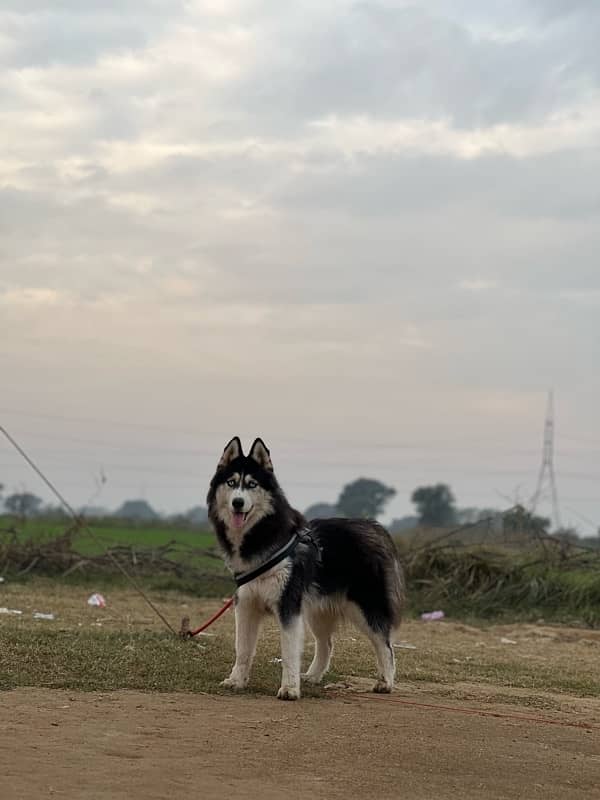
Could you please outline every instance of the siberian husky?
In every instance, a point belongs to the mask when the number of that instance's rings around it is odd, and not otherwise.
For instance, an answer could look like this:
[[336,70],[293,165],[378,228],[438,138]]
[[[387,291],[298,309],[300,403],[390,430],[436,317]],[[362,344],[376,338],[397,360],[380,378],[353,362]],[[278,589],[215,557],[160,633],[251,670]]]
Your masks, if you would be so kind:
[[394,544],[388,532],[374,520],[341,518],[312,520],[309,524],[288,502],[276,479],[269,451],[260,437],[255,440],[247,457],[243,453],[240,439],[236,436],[226,446],[210,484],[207,499],[208,510],[226,562],[238,585],[235,599],[236,657],[231,673],[222,685],[241,690],[248,684],[261,621],[266,614],[274,614],[281,632],[282,681],[277,696],[285,700],[297,700],[300,693],[304,622],[308,624],[315,641],[314,657],[304,677],[307,682],[318,683],[329,668],[333,646],[333,634],[340,621],[351,621],[369,638],[376,655],[378,672],[373,691],[384,693],[393,691],[395,664],[392,637],[400,623],[404,600],[404,578]]

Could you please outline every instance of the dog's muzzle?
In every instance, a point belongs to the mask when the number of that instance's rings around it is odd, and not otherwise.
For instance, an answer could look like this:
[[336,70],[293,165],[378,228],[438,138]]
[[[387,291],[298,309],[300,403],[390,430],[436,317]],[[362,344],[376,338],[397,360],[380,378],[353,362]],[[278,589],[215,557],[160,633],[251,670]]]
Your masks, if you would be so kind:
[[245,502],[243,498],[233,498],[231,505],[232,505],[232,523],[235,528],[242,528],[248,515],[249,511],[244,511]]

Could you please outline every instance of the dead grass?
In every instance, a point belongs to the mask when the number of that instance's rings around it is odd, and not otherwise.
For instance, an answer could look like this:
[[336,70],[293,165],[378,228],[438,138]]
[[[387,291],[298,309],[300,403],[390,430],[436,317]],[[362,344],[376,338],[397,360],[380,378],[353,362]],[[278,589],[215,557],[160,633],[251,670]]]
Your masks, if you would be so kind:
[[[0,606],[23,610],[21,617],[0,615],[0,687],[34,686],[89,690],[138,689],[145,690],[220,693],[219,681],[227,674],[233,659],[233,613],[229,613],[211,628],[211,635],[184,642],[167,633],[135,591],[114,588],[107,595],[107,609],[92,608],[86,604],[89,588],[62,585],[45,578],[22,584],[1,584]],[[409,619],[404,626],[401,638],[416,649],[397,648],[399,685],[423,686],[430,693],[434,685],[442,695],[463,696],[475,687],[480,696],[496,697],[510,695],[517,704],[545,707],[543,693],[568,693],[582,697],[600,697],[600,632],[585,629],[543,625],[469,625],[456,621],[429,623]],[[371,650],[361,636],[348,629],[337,636],[332,672],[325,681],[365,687],[372,681],[375,667]],[[280,671],[278,634],[272,622],[265,624],[249,693],[272,694],[277,690]],[[157,604],[177,629],[183,615],[190,615],[193,624],[201,622],[221,605],[214,599],[203,600],[173,591],[152,595]],[[33,620],[33,611],[53,612],[56,620]],[[310,660],[313,640],[307,635],[305,662]],[[327,696],[326,690],[307,688],[306,695]]]

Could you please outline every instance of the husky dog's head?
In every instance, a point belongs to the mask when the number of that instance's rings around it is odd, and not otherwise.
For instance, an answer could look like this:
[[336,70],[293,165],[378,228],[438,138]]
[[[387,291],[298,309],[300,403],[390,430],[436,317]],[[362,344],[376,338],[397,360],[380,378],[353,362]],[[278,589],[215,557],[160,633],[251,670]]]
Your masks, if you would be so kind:
[[210,515],[214,522],[220,521],[234,538],[241,537],[244,533],[273,512],[273,494],[277,487],[269,452],[262,439],[256,438],[247,457],[243,452],[239,437],[235,437],[226,445],[211,483],[207,499]]

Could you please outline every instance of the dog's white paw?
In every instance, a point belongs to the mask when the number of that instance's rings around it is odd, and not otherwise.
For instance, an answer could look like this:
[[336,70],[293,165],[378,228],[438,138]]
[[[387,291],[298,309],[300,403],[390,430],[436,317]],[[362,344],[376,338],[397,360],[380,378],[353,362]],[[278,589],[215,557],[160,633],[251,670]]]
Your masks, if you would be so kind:
[[219,685],[221,686],[239,691],[245,689],[247,685],[248,681],[244,681],[230,676],[222,681]]
[[373,687],[372,691],[375,693],[392,693],[393,685],[383,680],[378,680]]
[[277,694],[277,698],[283,700],[298,700],[300,697],[300,691],[298,688],[285,686],[281,686]]
[[323,675],[315,673],[311,673],[309,671],[301,675],[303,680],[312,685],[316,685],[322,682]]

